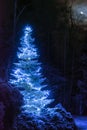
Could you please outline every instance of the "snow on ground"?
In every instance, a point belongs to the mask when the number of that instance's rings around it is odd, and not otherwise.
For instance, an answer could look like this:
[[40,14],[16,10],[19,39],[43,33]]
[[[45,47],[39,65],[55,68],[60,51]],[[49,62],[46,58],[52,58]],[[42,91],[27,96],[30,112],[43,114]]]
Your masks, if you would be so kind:
[[75,116],[74,118],[76,125],[78,128],[78,130],[87,130],[87,116]]

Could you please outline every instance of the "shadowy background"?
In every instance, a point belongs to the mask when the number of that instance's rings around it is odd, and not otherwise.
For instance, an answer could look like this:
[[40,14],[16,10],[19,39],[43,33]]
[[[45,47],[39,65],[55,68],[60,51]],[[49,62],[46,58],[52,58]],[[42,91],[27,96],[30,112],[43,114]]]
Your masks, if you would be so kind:
[[50,88],[48,88],[52,90],[52,96],[56,99],[53,105],[58,103],[59,102],[60,102],[70,111],[74,114],[87,114],[86,110],[87,108],[87,92],[86,88],[87,84],[86,82],[87,76],[87,67],[86,69],[87,61],[87,41],[86,37],[87,33],[86,26],[85,29],[81,26],[76,25],[73,21],[71,15],[71,8],[67,0],[47,0],[41,1],[43,0],[14,0],[16,1],[8,0],[1,0],[0,3],[0,77],[0,81],[8,81],[9,79],[9,74],[12,68],[12,65],[16,58],[16,55],[17,49],[19,45],[19,40],[22,33],[21,34],[22,29],[26,24],[30,24],[33,28],[33,36],[36,40],[35,43],[37,46],[39,50],[40,54],[40,59],[43,64],[44,74],[48,79]]

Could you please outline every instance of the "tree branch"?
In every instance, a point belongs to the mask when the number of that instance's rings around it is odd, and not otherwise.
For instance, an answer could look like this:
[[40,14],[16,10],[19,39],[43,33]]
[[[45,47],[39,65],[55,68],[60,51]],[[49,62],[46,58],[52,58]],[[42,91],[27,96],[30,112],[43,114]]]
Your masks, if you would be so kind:
[[31,5],[29,4],[30,5],[25,5],[21,10],[16,18],[16,22],[17,22],[19,18],[22,14],[25,9],[29,6]]

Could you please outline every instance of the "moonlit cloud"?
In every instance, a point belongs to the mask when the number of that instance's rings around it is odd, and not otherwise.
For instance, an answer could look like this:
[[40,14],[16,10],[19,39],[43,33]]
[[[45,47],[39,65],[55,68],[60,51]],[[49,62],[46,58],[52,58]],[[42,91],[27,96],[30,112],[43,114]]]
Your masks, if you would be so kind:
[[77,5],[74,4],[72,8],[73,16],[74,20],[77,20],[75,21],[80,22],[84,24],[87,24],[87,5],[85,4],[77,4],[79,5],[75,4]]

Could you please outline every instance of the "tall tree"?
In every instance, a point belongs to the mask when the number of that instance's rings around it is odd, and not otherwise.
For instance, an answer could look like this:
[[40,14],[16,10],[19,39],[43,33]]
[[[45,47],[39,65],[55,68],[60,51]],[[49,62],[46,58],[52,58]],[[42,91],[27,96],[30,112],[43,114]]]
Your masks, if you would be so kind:
[[13,73],[11,75],[14,77],[10,79],[10,83],[18,87],[18,88],[22,94],[24,98],[24,105],[22,107],[24,111],[29,112],[33,112],[37,113],[39,112],[50,103],[51,103],[52,100],[50,99],[48,100],[47,98],[49,94],[49,91],[45,90],[43,90],[41,89],[47,86],[45,84],[44,86],[45,77],[44,79],[41,73],[41,65],[38,61],[39,55],[37,53],[37,49],[34,44],[33,45],[34,40],[31,35],[32,34],[32,30],[30,26],[26,26],[24,29],[24,34],[22,38],[21,39],[21,43],[20,41],[21,47],[19,47],[19,52],[17,53],[18,59],[19,60],[18,63],[15,63],[15,68],[13,69]]

